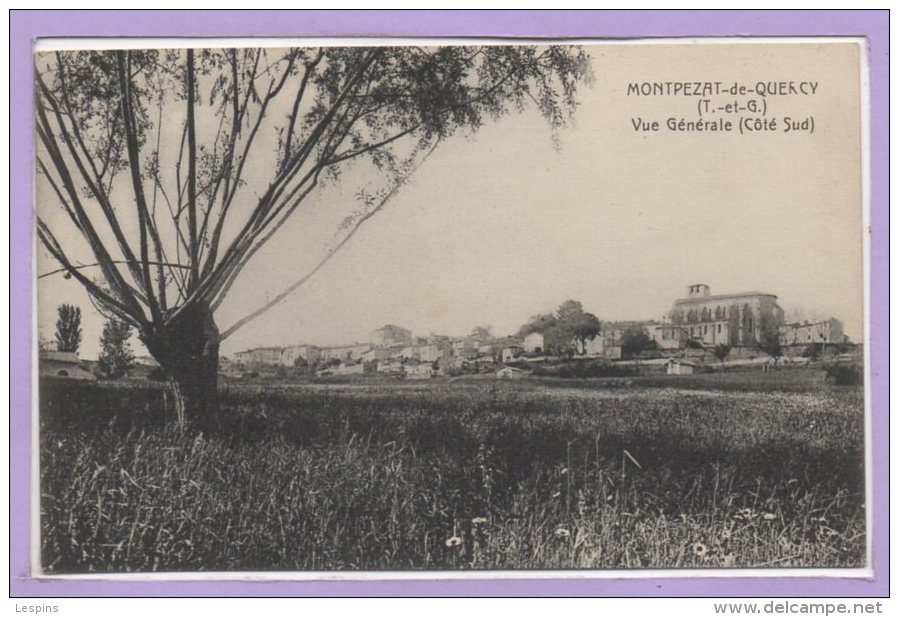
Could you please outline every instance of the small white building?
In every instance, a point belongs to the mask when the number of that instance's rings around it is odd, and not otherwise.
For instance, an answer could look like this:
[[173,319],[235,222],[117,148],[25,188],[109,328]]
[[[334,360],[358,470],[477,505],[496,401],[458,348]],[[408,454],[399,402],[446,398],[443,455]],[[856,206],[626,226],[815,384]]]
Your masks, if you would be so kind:
[[77,353],[71,352],[49,351],[41,351],[39,357],[39,373],[40,377],[52,377],[56,378],[86,381],[96,381],[96,376],[81,366]]
[[692,362],[686,360],[674,358],[670,358],[666,363],[666,372],[670,375],[689,375],[695,373],[699,366]]
[[419,359],[419,347],[411,345],[401,348],[399,352],[399,356],[404,359]]
[[529,333],[524,339],[523,344],[526,353],[541,353],[545,351],[544,338],[543,333],[538,332]]
[[501,360],[505,363],[514,361],[522,352],[522,348],[518,346],[511,346],[503,348],[501,355]]
[[430,363],[422,363],[415,364],[411,363],[404,365],[403,369],[405,374],[408,379],[425,379],[433,377],[435,373],[435,371]]
[[377,372],[389,374],[401,374],[405,373],[404,366],[401,362],[385,360],[377,363]]
[[359,375],[365,372],[364,364],[362,362],[353,364],[346,363],[339,365],[333,369],[333,374],[338,375]]
[[437,344],[428,344],[418,347],[418,358],[423,362],[435,362],[441,357],[442,353]]
[[528,375],[530,372],[514,367],[506,366],[497,370],[495,374],[498,379],[519,379]]

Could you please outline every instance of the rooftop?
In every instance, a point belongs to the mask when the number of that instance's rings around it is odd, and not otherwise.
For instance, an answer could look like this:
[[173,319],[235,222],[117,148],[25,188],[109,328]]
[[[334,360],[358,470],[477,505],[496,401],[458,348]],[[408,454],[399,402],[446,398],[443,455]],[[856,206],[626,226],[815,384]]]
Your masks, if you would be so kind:
[[709,302],[717,300],[723,300],[747,297],[755,297],[762,296],[777,299],[776,295],[768,293],[753,291],[746,292],[701,296],[680,298],[675,300],[675,304],[684,304]]

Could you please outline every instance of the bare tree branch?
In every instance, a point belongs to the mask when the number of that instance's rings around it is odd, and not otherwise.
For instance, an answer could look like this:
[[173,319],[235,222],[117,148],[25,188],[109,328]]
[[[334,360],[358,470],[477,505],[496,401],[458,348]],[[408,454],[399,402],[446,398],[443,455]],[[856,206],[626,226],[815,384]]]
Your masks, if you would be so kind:
[[378,205],[357,219],[350,231],[333,247],[325,255],[312,270],[256,310],[239,320],[223,331],[220,337],[222,341],[245,325],[266,312],[288,296],[312,277],[354,236],[361,226],[383,208],[394,196],[400,188],[423,163],[429,158],[441,141],[437,140],[429,150],[407,175],[397,181],[392,188],[383,198]]
[[152,285],[149,266],[149,247],[147,235],[149,214],[142,183],[138,140],[135,124],[135,116],[131,99],[130,68],[130,52],[116,51],[122,112],[133,191],[138,212],[140,243],[140,251],[144,289],[154,322],[158,322],[161,316]]

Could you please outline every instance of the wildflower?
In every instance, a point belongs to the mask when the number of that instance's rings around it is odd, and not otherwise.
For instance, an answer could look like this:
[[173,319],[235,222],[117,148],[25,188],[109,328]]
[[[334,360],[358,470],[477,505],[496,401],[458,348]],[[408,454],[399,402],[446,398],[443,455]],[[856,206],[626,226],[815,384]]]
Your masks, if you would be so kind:
[[730,540],[732,537],[732,531],[730,528],[726,528],[722,530],[721,534],[721,538],[725,540]]
[[476,526],[481,525],[483,525],[487,523],[487,518],[483,517],[476,517],[471,520],[472,524]]
[[555,530],[554,534],[556,538],[561,539],[566,539],[570,537],[570,533],[568,529],[560,527]]
[[460,546],[463,542],[461,538],[457,536],[453,536],[449,538],[445,541],[446,547],[450,548],[454,548]]
[[723,567],[731,568],[735,566],[735,556],[732,554],[726,554],[723,559]]
[[816,529],[816,533],[819,538],[830,538],[839,535],[837,531],[829,527],[825,526],[821,526]]
[[777,515],[773,513],[764,513],[762,516],[764,520],[771,521],[776,519]]
[[568,469],[566,468],[562,468],[560,472],[561,475],[564,475],[568,473]]
[[708,548],[704,544],[700,542],[695,542],[692,547],[693,554],[699,557],[703,557],[707,556],[708,552]]
[[751,508],[742,508],[733,516],[739,520],[744,520],[748,521],[751,520],[757,516],[757,514],[753,512]]

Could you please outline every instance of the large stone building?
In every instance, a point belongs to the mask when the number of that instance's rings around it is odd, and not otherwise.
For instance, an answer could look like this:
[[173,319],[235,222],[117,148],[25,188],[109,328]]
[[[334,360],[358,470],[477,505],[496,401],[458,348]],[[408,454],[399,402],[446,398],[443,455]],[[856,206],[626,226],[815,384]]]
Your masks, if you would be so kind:
[[324,361],[343,360],[361,360],[365,354],[371,350],[372,345],[365,343],[354,343],[345,345],[322,347],[320,350],[320,359]]
[[749,292],[715,295],[711,295],[709,285],[695,284],[688,287],[686,297],[676,300],[670,314],[670,324],[679,328],[687,339],[706,346],[725,344],[733,346],[752,346],[762,342],[767,334],[777,335],[784,319],[784,312],[778,304],[776,295],[758,292]]
[[281,356],[281,364],[285,366],[295,366],[300,359],[306,364],[311,365],[315,365],[321,357],[321,351],[319,347],[313,345],[303,344],[283,348]]
[[372,332],[370,339],[372,347],[406,347],[412,344],[412,332],[395,325],[388,324]]
[[282,365],[282,356],[283,348],[279,347],[261,347],[252,349],[241,351],[234,354],[234,359],[238,364],[250,369],[266,366],[278,366]]
[[782,344],[786,346],[795,345],[824,344],[841,344],[846,341],[842,322],[834,318],[821,321],[785,324],[780,327],[780,339]]

